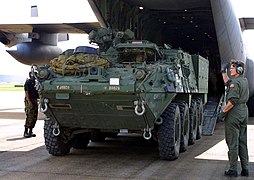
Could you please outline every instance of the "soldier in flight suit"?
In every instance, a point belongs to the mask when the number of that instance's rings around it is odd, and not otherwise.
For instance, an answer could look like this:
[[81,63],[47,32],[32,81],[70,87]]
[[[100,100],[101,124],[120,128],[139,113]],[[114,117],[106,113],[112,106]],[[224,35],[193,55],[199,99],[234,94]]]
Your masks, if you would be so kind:
[[25,95],[25,101],[24,99],[25,105],[25,109],[26,117],[25,126],[24,137],[28,138],[30,137],[34,137],[37,135],[33,134],[33,129],[36,123],[38,115],[38,105],[37,100],[39,97],[38,92],[35,87],[35,78],[32,73],[33,72],[29,72],[29,79],[27,79],[24,85]]
[[230,65],[230,74],[231,78],[229,78],[226,72],[227,67],[222,70],[222,74],[224,82],[227,87],[226,104],[219,116],[220,119],[225,118],[225,137],[227,145],[229,150],[228,155],[230,166],[229,170],[225,172],[224,176],[237,177],[238,175],[237,171],[238,167],[238,155],[241,162],[242,171],[241,172],[241,176],[249,176],[248,167],[249,159],[248,155],[247,142],[247,131],[248,113],[248,109],[246,103],[248,101],[249,95],[248,81],[244,76],[244,64],[239,61],[231,60]]

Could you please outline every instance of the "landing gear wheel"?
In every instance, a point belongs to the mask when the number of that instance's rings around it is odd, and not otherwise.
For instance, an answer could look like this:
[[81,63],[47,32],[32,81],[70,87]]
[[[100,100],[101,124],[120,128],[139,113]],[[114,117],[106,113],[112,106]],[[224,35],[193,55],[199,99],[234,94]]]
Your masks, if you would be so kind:
[[50,155],[51,154],[55,156],[58,156],[65,155],[69,153],[71,148],[71,144],[70,142],[66,142],[66,143],[62,140],[61,135],[61,134],[58,136],[54,136],[52,132],[53,132],[53,130],[52,126],[54,123],[50,120],[45,120],[44,125],[44,136],[46,148]]
[[197,102],[194,100],[191,101],[191,106],[189,110],[190,127],[189,134],[189,141],[188,143],[189,145],[193,145],[195,142],[197,136],[198,116]]
[[78,134],[74,136],[74,141],[73,139],[72,147],[76,149],[83,149],[87,148],[87,144],[88,145],[90,141],[91,135],[90,133],[81,133],[83,134]]
[[197,99],[197,103],[198,115],[198,121],[197,134],[196,139],[200,139],[202,135],[203,119],[203,103],[201,99]]
[[175,160],[179,157],[180,145],[181,132],[180,111],[178,105],[174,103],[173,103],[168,106],[164,112],[161,117],[163,118],[163,122],[158,128],[158,141],[159,151],[161,159],[171,160]]
[[179,102],[178,105],[180,110],[181,124],[181,135],[180,148],[180,152],[185,152],[187,149],[189,137],[189,110],[188,105],[184,102]]

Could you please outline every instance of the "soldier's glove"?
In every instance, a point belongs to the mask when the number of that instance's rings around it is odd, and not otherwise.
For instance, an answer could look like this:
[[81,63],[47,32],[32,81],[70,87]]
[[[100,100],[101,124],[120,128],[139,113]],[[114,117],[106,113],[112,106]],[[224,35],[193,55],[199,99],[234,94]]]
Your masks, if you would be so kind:
[[228,68],[229,68],[229,63],[224,63],[222,64],[221,65],[221,73],[226,73]]
[[221,111],[217,116],[218,120],[223,121],[226,115],[226,112]]

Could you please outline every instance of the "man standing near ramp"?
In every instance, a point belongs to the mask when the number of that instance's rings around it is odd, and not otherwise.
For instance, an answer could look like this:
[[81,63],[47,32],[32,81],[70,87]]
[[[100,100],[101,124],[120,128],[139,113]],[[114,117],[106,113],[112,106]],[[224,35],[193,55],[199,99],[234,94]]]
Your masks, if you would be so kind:
[[222,69],[222,74],[224,82],[227,87],[226,104],[219,116],[220,119],[225,118],[225,137],[227,145],[229,150],[228,155],[230,166],[229,170],[224,173],[225,176],[236,177],[238,176],[238,171],[237,173],[238,165],[238,155],[241,162],[242,171],[241,172],[241,176],[249,176],[248,165],[249,161],[247,145],[247,131],[248,113],[248,109],[246,104],[248,100],[249,96],[249,92],[248,83],[247,79],[244,77],[244,64],[240,61],[231,60],[230,67],[230,79],[226,72],[228,65]]

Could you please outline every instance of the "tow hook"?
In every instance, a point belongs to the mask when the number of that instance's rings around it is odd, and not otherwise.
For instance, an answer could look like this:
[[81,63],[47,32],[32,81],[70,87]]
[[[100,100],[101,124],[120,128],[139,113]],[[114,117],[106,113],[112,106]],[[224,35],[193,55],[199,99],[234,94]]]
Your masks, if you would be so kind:
[[151,139],[152,135],[151,130],[151,128],[147,128],[149,127],[145,128],[144,129],[143,135],[144,139],[148,140]]
[[52,132],[54,136],[59,136],[60,132],[59,126],[56,121],[54,125],[52,125],[53,131]]
[[[41,102],[40,108],[40,112],[44,113],[45,112],[47,111],[48,107],[47,102],[48,104],[49,100],[45,98],[43,101],[43,102]],[[42,107],[44,106],[45,108],[43,109]],[[44,101],[44,105],[43,104],[43,103]]]
[[[139,116],[142,116],[145,112],[145,106],[144,105],[145,103],[142,99],[141,103],[140,101],[134,101],[135,110],[135,114]],[[140,109],[141,107],[141,112],[138,111],[138,109]]]

